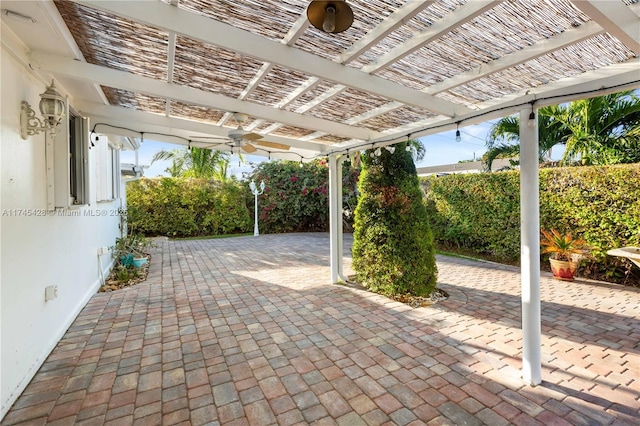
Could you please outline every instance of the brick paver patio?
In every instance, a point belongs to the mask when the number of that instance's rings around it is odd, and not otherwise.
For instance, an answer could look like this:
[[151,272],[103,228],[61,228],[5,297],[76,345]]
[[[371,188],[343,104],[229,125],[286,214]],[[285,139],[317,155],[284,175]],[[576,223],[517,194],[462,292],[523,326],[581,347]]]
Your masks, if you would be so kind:
[[531,388],[520,380],[521,352],[519,272],[516,268],[455,258],[438,257],[439,286],[449,292],[451,298],[434,306],[416,309],[364,291],[328,284],[328,234],[292,234],[210,240],[162,242],[153,255],[148,281],[131,288],[93,297],[1,424],[142,424],[279,425],[304,424],[373,425],[463,424],[582,425],[640,425],[640,290],[597,282],[560,282],[542,274],[543,385]]

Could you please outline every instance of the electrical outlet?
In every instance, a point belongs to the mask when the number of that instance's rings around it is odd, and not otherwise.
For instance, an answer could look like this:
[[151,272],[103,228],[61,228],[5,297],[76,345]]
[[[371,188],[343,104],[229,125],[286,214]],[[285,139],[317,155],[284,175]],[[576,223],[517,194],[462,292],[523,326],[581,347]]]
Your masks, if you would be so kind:
[[49,301],[53,300],[58,297],[57,296],[57,286],[53,285],[54,286],[47,286],[45,289],[45,301]]

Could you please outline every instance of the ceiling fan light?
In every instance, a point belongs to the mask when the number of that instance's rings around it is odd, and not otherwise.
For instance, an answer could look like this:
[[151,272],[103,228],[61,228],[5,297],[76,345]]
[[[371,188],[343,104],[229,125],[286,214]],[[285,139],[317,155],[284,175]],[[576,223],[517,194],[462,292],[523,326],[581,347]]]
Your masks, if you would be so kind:
[[307,16],[311,24],[316,28],[328,33],[339,33],[349,28],[353,22],[353,12],[350,6],[343,0],[333,0],[329,1],[317,0],[312,0],[307,9]]
[[332,33],[335,31],[336,23],[336,8],[332,5],[328,5],[325,10],[325,16],[323,24],[323,29],[325,32]]

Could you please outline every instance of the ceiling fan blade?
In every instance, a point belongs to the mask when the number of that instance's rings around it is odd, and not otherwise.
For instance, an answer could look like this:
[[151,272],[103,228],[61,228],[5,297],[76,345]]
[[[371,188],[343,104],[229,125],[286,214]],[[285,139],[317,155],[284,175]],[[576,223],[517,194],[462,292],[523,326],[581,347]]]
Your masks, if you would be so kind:
[[248,143],[247,143],[242,146],[242,150],[243,150],[248,153],[252,153],[256,151],[257,149],[252,145]]
[[257,141],[256,144],[267,147],[284,150],[289,150],[290,146],[288,145],[274,142],[266,141]]
[[206,145],[208,146],[200,147],[203,149],[211,149],[222,145],[226,145],[226,143],[222,142],[221,143],[217,143]]
[[230,139],[226,137],[216,136],[190,136],[187,138],[192,139],[197,139],[216,140],[228,140]]
[[249,141],[256,141],[263,138],[264,137],[260,135],[255,133],[247,133],[243,135],[242,138]]

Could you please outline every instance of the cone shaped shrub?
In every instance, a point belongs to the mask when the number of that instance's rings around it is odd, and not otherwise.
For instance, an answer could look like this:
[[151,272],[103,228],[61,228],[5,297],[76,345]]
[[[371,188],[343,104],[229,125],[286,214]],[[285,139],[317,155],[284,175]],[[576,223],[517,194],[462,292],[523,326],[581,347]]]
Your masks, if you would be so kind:
[[437,273],[433,240],[426,209],[422,201],[422,194],[411,152],[405,151],[406,144],[400,142],[392,153],[385,149],[379,150],[379,155],[372,155],[372,149],[362,156],[362,170],[358,186],[360,194],[355,214],[353,254],[353,267],[356,272],[358,280],[374,292],[390,295],[408,294],[416,296],[424,296],[430,294],[436,287]]

